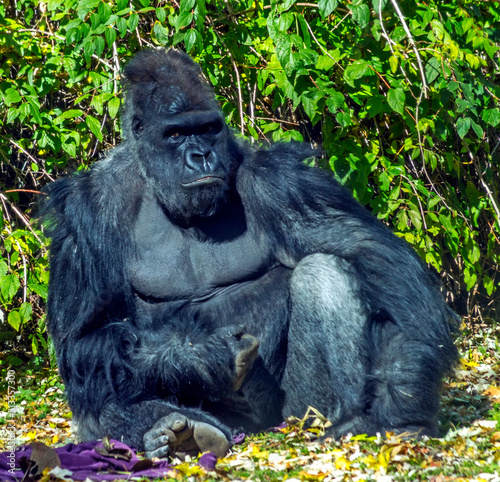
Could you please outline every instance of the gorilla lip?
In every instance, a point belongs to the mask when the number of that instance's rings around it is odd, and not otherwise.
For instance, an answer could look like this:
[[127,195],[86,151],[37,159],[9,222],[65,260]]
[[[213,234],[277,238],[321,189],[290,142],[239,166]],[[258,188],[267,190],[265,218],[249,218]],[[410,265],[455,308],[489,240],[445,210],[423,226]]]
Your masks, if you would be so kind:
[[213,176],[205,176],[207,177],[200,178],[193,181],[182,183],[183,188],[184,187],[193,187],[197,186],[210,184],[218,182],[224,182],[224,181],[221,177]]

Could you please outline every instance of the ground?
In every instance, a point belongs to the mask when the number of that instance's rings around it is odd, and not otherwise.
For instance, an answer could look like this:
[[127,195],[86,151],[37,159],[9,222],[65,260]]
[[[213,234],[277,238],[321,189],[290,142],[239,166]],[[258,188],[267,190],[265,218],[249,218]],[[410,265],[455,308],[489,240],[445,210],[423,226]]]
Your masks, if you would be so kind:
[[[169,479],[194,480],[287,480],[375,480],[383,482],[406,480],[456,481],[469,480],[500,481],[500,329],[467,334],[458,341],[462,358],[455,375],[446,382],[442,402],[442,422],[443,438],[416,440],[385,434],[378,437],[355,436],[336,441],[330,439],[322,440],[321,435],[326,422],[314,410],[310,411],[313,427],[303,431],[301,421],[289,421],[288,426],[259,436],[247,437],[244,442],[234,446],[230,454],[217,462],[216,470],[208,471],[198,466],[195,460],[179,463]],[[63,397],[62,385],[54,371],[46,370],[44,379],[40,381],[40,373],[16,380],[15,403],[9,408],[4,394],[0,415],[0,429],[8,427],[7,417],[14,416],[15,445],[41,441],[52,447],[75,441],[71,429],[71,415]],[[2,436],[0,448],[5,449],[7,440]]]

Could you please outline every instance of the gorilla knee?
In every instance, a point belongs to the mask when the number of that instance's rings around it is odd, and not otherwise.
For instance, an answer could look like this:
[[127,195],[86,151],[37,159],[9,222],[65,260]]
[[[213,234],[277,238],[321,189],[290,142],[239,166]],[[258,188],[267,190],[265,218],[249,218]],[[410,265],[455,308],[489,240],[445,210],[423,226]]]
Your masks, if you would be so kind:
[[290,286],[293,305],[308,306],[310,311],[314,310],[343,311],[350,306],[358,311],[361,305],[361,299],[359,293],[359,283],[352,267],[348,262],[333,255],[313,254],[306,257],[298,264],[293,273]]

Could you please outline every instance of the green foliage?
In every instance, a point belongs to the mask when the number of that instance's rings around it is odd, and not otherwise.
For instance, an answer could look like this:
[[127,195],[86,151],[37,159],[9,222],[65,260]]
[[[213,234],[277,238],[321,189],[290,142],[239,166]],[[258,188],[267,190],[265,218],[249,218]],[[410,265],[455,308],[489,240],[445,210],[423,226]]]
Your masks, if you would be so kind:
[[46,241],[41,232],[25,226],[21,213],[32,217],[32,206],[44,184],[72,170],[83,169],[98,158],[98,152],[118,144],[120,135],[117,118],[121,96],[119,77],[123,65],[141,48],[162,46],[184,49],[200,63],[219,97],[225,115],[237,130],[257,142],[297,139],[322,145],[327,155],[318,162],[352,190],[357,198],[415,247],[424,260],[441,274],[458,311],[473,318],[494,319],[497,310],[500,243],[499,208],[499,160],[500,90],[498,76],[500,6],[494,2],[459,0],[419,2],[407,0],[326,0],[304,3],[293,0],[182,0],[178,2],[159,0],[8,0],[0,6],[0,140],[2,205],[0,267],[0,304],[7,326],[0,335],[9,339],[10,333],[23,334],[21,345],[31,347],[34,353],[45,347],[42,305],[46,295]]

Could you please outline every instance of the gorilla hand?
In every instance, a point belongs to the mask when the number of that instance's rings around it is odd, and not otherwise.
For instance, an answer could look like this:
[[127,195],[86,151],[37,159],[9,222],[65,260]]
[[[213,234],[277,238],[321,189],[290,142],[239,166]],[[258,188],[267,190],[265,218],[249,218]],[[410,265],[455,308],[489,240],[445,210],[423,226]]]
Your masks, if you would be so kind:
[[207,423],[192,420],[181,414],[174,412],[159,419],[151,429],[145,433],[143,439],[146,457],[151,458],[155,457],[160,458],[165,458],[169,455],[172,457],[178,457],[183,460],[186,455],[196,456],[197,454],[205,452],[212,452],[218,457],[223,457],[228,451],[230,447],[230,443],[219,429]]
[[235,327],[231,326],[222,328],[218,330],[218,334],[227,337],[228,345],[234,356],[235,372],[233,382],[233,388],[235,392],[240,389],[246,376],[252,367],[254,362],[258,356],[259,340],[252,335],[243,333],[245,327],[241,326]]

